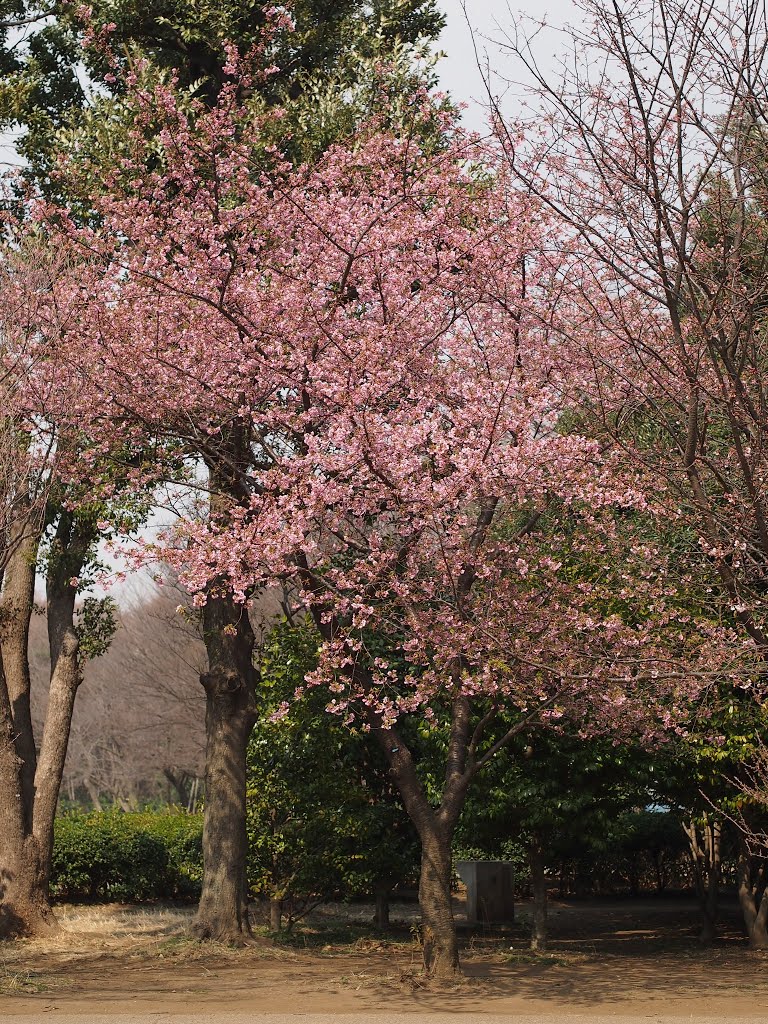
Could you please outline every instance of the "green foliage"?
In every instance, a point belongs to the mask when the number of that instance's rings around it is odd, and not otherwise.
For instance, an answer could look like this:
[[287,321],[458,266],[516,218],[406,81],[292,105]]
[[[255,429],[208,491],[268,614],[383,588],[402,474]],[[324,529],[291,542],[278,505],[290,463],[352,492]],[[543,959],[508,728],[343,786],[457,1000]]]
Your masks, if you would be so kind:
[[202,875],[202,817],[178,812],[164,813],[150,812],[126,813],[108,811],[85,814],[70,814],[56,819],[51,881],[51,892],[54,899],[60,901],[139,901],[164,898],[191,897],[199,894]]
[[[438,36],[445,21],[434,0],[297,0],[290,6],[296,31],[278,31],[266,56],[279,70],[261,88],[254,102],[292,106],[294,114],[286,128],[286,139],[293,134],[295,159],[314,155],[369,113],[377,89],[370,87],[384,64],[391,68],[395,92],[414,86],[407,69],[424,55],[427,44]],[[6,74],[0,89],[0,125],[18,124],[23,130],[19,148],[37,182],[55,195],[60,187],[52,178],[58,154],[74,151],[98,152],[98,143],[109,153],[115,149],[115,136],[124,136],[130,123],[121,104],[122,87],[104,53],[94,47],[81,48],[84,29],[75,4],[55,4],[52,18],[31,29],[25,45],[0,47],[0,65]],[[90,5],[94,27],[113,26],[106,35],[112,52],[124,71],[136,69],[139,58],[149,60],[149,74],[167,78],[175,68],[180,88],[211,103],[224,80],[225,42],[234,42],[245,55],[259,40],[265,23],[262,0],[147,0],[94,0]],[[18,2],[13,6],[31,11],[35,4]]]
[[414,874],[417,854],[415,839],[407,818],[384,774],[383,766],[367,737],[335,721],[325,712],[326,695],[310,687],[277,721],[269,717],[303,685],[306,674],[315,667],[319,638],[310,622],[298,626],[278,625],[270,634],[261,662],[263,713],[252,734],[248,754],[248,831],[250,847],[248,868],[250,892],[300,905],[310,900],[370,893],[377,884],[391,885]]
[[81,662],[97,658],[105,654],[111,643],[117,629],[117,604],[111,597],[97,598],[89,595],[82,602],[78,609],[76,629],[79,640],[79,653]]
[[604,855],[617,864],[623,858],[611,833],[623,814],[654,801],[657,782],[652,757],[637,748],[616,745],[605,739],[585,740],[535,729],[527,735],[518,737],[485,768],[479,785],[469,796],[456,835],[453,852],[462,859],[504,859],[515,863],[520,881],[527,877],[527,849],[534,835],[544,844],[549,869],[560,868],[565,861],[577,875],[588,862],[594,867]]

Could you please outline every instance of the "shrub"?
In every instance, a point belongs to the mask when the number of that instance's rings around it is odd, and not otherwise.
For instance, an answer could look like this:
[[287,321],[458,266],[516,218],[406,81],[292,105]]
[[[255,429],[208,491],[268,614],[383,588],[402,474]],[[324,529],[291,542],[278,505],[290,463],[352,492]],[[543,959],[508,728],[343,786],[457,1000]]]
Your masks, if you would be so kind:
[[139,901],[162,898],[190,897],[199,893],[202,865],[201,841],[202,825],[201,817],[177,812],[162,813],[154,812],[126,813],[110,811],[85,814],[69,814],[56,820],[50,893],[57,901]]

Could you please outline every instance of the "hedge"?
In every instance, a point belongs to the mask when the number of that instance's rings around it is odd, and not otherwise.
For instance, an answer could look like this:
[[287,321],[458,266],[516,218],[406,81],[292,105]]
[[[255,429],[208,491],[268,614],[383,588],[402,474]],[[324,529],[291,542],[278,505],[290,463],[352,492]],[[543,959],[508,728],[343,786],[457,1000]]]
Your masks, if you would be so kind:
[[128,813],[110,811],[87,813],[70,813],[56,820],[51,880],[51,894],[56,901],[134,902],[155,899],[186,898],[199,896],[202,873],[202,816],[176,812],[146,812]]

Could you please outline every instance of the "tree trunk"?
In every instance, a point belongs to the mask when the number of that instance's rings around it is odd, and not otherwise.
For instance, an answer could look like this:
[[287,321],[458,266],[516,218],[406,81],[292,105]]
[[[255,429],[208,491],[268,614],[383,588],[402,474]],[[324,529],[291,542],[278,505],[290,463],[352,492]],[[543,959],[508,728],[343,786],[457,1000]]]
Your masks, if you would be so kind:
[[374,924],[376,928],[386,931],[390,926],[390,911],[389,898],[391,890],[391,883],[388,881],[377,883],[375,890],[375,903]]
[[94,782],[89,777],[84,783],[85,788],[88,795],[96,812],[103,812],[103,806],[100,799],[100,793]]
[[30,620],[33,611],[37,553],[39,544],[40,532],[30,530],[28,523],[18,525],[10,542],[12,552],[3,576],[2,600],[0,604],[0,647],[13,727],[14,744],[16,752],[21,761],[20,780],[26,828],[31,828],[31,818],[35,792],[36,750],[31,717],[31,685],[28,652]]
[[739,852],[737,861],[738,895],[750,948],[762,950],[768,949],[768,889],[766,885],[766,862],[761,860],[759,866],[755,862],[755,858],[751,855],[745,835],[741,834],[739,838]]
[[533,906],[530,949],[540,951],[546,950],[547,941],[547,925],[548,899],[545,872],[544,850],[539,836],[535,834],[529,846],[529,861]]
[[457,937],[451,902],[451,873],[452,867],[451,844],[451,834],[437,827],[425,827],[421,834],[422,849],[419,891],[419,899],[422,918],[424,967],[429,973],[438,978],[451,978],[460,971]]
[[256,719],[256,672],[252,663],[254,639],[245,605],[235,603],[231,597],[209,597],[203,612],[203,632],[208,653],[209,671],[200,678],[206,693],[206,752],[203,845],[204,875],[199,907],[192,929],[195,937],[241,945],[251,937],[247,908],[246,749],[251,730]]
[[719,889],[721,873],[721,822],[705,816],[704,822],[700,827],[690,821],[685,827],[690,846],[690,853],[696,891],[702,918],[700,941],[704,944],[710,944],[716,936],[719,905]]
[[59,511],[56,533],[49,557],[47,579],[48,623],[51,669],[47,712],[39,755],[36,751],[30,712],[31,686],[28,659],[29,626],[32,611],[40,530],[26,521],[21,527],[5,571],[0,614],[0,823],[0,934],[46,934],[57,927],[48,894],[55,817],[76,694],[81,679],[77,635],[74,628],[75,589],[69,579],[79,575],[94,537],[92,528],[67,511]]
[[22,782],[25,764],[18,755],[15,744],[16,737],[11,712],[11,704],[0,658],[0,817],[2,824],[0,831],[0,938],[43,935],[55,931],[58,927],[48,899],[45,873],[38,843],[32,834],[29,822],[29,810],[25,804]]
[[276,933],[281,931],[282,925],[282,921],[283,903],[282,899],[276,898],[271,898],[269,902],[270,931]]
[[38,844],[42,862],[42,872],[47,888],[53,851],[54,824],[61,782],[63,774],[76,695],[82,678],[78,656],[78,637],[72,627],[61,636],[56,652],[56,659],[50,682],[48,704],[39,759],[35,776],[35,797],[33,813],[33,832]]
[[40,850],[46,887],[49,879],[54,837],[54,822],[67,751],[76,696],[82,677],[79,655],[79,642],[75,627],[76,588],[70,581],[81,573],[96,535],[91,523],[63,509],[59,514],[56,532],[50,551],[46,581],[46,608],[50,663],[50,680],[47,710],[35,779],[35,795],[33,817],[33,830]]
[[470,705],[465,697],[454,699],[453,716],[446,768],[446,776],[440,805],[436,808],[429,803],[424,786],[419,778],[411,752],[396,730],[384,727],[373,717],[374,733],[382,748],[393,779],[402,798],[404,806],[419,835],[421,843],[421,862],[419,897],[422,919],[424,968],[433,977],[447,979],[461,973],[458,950],[458,941],[451,903],[452,857],[452,838],[466,798],[467,790],[473,775],[466,767],[469,738]]

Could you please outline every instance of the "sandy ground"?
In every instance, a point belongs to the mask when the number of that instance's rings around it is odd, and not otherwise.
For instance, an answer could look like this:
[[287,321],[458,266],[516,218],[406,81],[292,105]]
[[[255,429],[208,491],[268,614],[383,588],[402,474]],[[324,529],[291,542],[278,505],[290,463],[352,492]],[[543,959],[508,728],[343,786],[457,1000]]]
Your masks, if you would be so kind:
[[515,929],[466,937],[463,961],[467,978],[449,987],[426,984],[419,974],[421,951],[409,931],[415,908],[393,907],[393,917],[402,923],[391,938],[376,937],[367,925],[371,908],[329,908],[316,915],[291,946],[263,943],[243,951],[188,941],[183,933],[191,911],[178,909],[64,908],[61,916],[65,929],[56,940],[20,942],[0,947],[0,1016],[4,1024],[103,1024],[119,1015],[119,1024],[146,1024],[171,1016],[175,1024],[328,1024],[337,1019],[374,1024],[434,1024],[515,1019],[515,1024],[616,1021],[629,1022],[763,1022],[768,1016],[768,955],[747,951],[735,918],[728,921],[722,939],[707,951],[697,947],[695,907],[679,900],[596,904],[556,903],[551,909],[552,941],[548,953],[532,954],[525,948],[525,906]]

